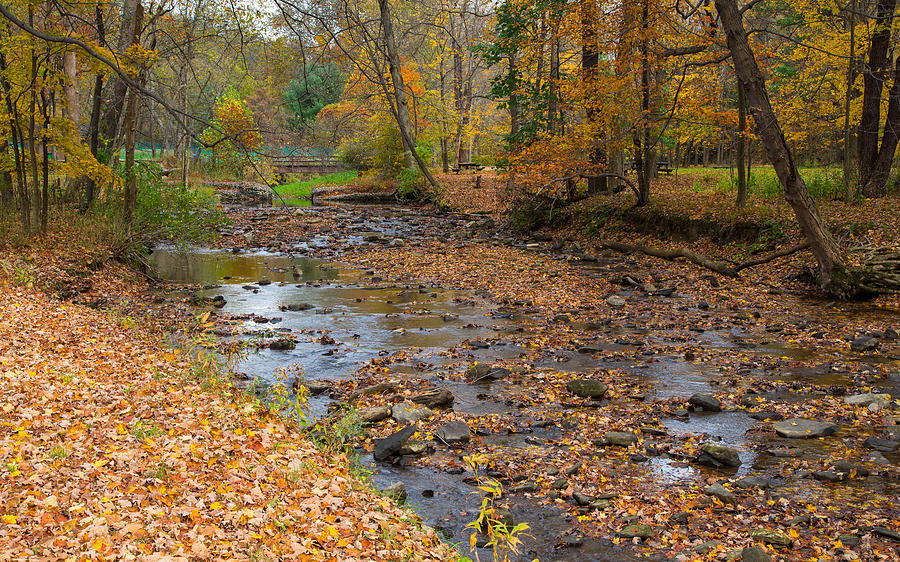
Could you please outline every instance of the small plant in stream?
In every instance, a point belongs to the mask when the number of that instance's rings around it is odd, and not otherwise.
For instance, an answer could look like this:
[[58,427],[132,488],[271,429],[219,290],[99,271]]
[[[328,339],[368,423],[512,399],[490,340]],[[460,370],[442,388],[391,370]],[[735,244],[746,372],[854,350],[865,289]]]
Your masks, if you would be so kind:
[[526,532],[530,527],[523,522],[513,526],[506,510],[500,508],[495,504],[502,494],[502,485],[494,479],[484,477],[479,474],[479,466],[487,460],[484,456],[478,454],[465,456],[464,460],[471,469],[478,484],[477,492],[482,500],[477,518],[466,526],[473,531],[470,538],[470,547],[478,559],[476,548],[479,533],[488,539],[484,546],[491,548],[494,562],[506,562],[519,555],[523,542],[521,537],[530,536]]

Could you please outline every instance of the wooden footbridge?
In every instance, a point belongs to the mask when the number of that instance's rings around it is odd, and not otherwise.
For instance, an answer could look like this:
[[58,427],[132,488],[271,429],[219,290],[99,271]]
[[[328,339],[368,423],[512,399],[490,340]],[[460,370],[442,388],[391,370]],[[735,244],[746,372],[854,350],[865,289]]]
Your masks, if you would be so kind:
[[340,171],[345,169],[343,164],[337,158],[331,157],[317,157],[305,155],[286,155],[284,156],[276,156],[271,159],[271,164],[275,172],[284,174],[291,173],[326,174]]

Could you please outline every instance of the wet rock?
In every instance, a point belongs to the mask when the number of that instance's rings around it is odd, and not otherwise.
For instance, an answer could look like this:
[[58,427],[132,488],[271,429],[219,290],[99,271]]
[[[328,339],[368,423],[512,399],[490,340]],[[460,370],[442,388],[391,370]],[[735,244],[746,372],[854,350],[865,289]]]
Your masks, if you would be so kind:
[[446,313],[446,312],[441,315],[442,320],[445,322],[450,322],[459,319],[459,315],[451,313]]
[[888,394],[879,394],[868,393],[862,394],[852,395],[844,397],[844,401],[846,404],[858,406],[867,408],[871,411],[877,411],[886,407],[891,403],[891,396]]
[[873,437],[869,437],[864,442],[867,447],[882,452],[892,452],[897,451],[900,446],[900,441],[898,441]]
[[266,286],[271,284],[272,283],[271,280],[265,279],[261,279],[257,281],[257,285],[262,286]]
[[421,455],[427,451],[428,445],[422,441],[413,439],[410,439],[400,447],[397,453],[398,456],[413,455]]
[[645,540],[653,536],[652,528],[648,525],[644,524],[630,524],[621,529],[617,534],[620,537],[629,539],[634,538],[638,538]]
[[479,380],[486,378],[489,374],[491,370],[490,365],[477,363],[469,366],[465,375],[468,380],[477,382]]
[[400,503],[404,503],[407,498],[407,490],[405,484],[399,481],[394,483],[393,483],[382,490],[382,493],[386,496],[391,498]]
[[867,477],[870,473],[867,468],[845,461],[838,461],[834,463],[834,469],[838,472],[847,475],[851,477],[855,474],[861,477]]
[[454,396],[449,390],[441,388],[419,394],[411,398],[411,401],[429,408],[434,408],[450,406],[454,401]]
[[880,526],[872,527],[872,532],[876,535],[896,541],[900,543],[900,532]]
[[588,506],[595,501],[596,498],[583,493],[579,491],[573,491],[572,498],[578,506]]
[[268,347],[273,350],[292,350],[296,348],[296,343],[292,340],[285,338],[281,338],[271,342]]
[[839,534],[838,539],[845,547],[850,548],[854,548],[858,545],[859,541],[859,537],[855,535],[851,534]]
[[876,350],[879,345],[878,339],[868,336],[862,336],[853,340],[850,344],[851,350],[859,353]]
[[768,529],[758,529],[751,532],[751,537],[755,540],[775,546],[783,547],[791,545],[793,541],[790,537],[780,532]]
[[690,516],[690,512],[685,511],[681,511],[673,514],[668,519],[671,523],[680,525],[684,525],[688,523]]
[[577,548],[583,546],[584,542],[584,536],[577,534],[571,534],[567,535],[563,535],[560,540],[561,544],[561,548]]
[[214,307],[219,308],[223,308],[227,303],[226,299],[221,295],[212,298],[211,303]]
[[446,444],[465,443],[469,442],[471,438],[471,434],[469,426],[461,421],[452,421],[442,425],[435,430],[434,435],[436,439],[441,441]]
[[737,503],[737,499],[734,494],[726,489],[720,483],[716,483],[704,488],[703,490],[705,494],[718,498],[724,503]]
[[383,461],[391,457],[396,455],[406,441],[414,434],[416,430],[415,426],[410,425],[383,439],[376,439],[374,443],[373,456],[376,461]]
[[368,396],[392,394],[392,393],[396,392],[397,384],[393,382],[382,382],[359,390],[355,392],[350,396],[350,401],[355,400],[364,395]]
[[892,328],[887,328],[884,332],[884,338],[888,340],[897,340],[900,335],[897,330],[896,330]]
[[537,485],[531,482],[526,482],[521,484],[514,486],[510,489],[512,492],[519,493],[534,493],[538,491]]
[[306,303],[292,303],[294,304],[285,305],[278,308],[283,311],[287,311],[296,312],[309,310],[315,308],[313,305]]
[[844,474],[833,471],[825,470],[811,472],[814,479],[829,482],[836,483],[844,480],[845,476]]
[[784,419],[784,416],[778,412],[774,411],[759,411],[757,412],[752,412],[748,414],[751,418],[756,420],[763,421],[779,421]]
[[748,489],[756,487],[763,488],[768,488],[772,486],[771,481],[765,478],[757,476],[747,476],[734,482],[735,486],[742,489]]
[[401,402],[393,406],[391,410],[391,416],[401,424],[412,424],[418,421],[432,416],[434,413],[431,409],[408,402]]
[[777,434],[783,437],[795,439],[821,437],[831,435],[838,431],[839,426],[826,422],[797,418],[792,418],[772,425]]
[[688,402],[693,406],[702,408],[704,411],[719,412],[722,410],[720,401],[714,397],[708,394],[696,393],[690,397]]
[[613,295],[606,298],[605,301],[609,306],[616,308],[623,308],[626,304],[626,300],[618,295]]
[[607,385],[595,379],[576,379],[567,383],[566,388],[571,393],[584,398],[599,399],[604,396],[608,389]]
[[704,555],[715,549],[721,545],[721,541],[714,540],[702,543],[694,547],[693,550],[699,554]]
[[[327,382],[323,381],[303,381],[302,383],[306,388],[310,395],[317,396],[329,390],[330,386]],[[298,384],[300,381],[298,378]]]
[[550,487],[551,490],[564,490],[568,487],[569,483],[566,478],[559,478],[553,482]]
[[392,411],[390,406],[374,406],[372,407],[366,408],[359,410],[359,414],[360,420],[364,423],[375,423],[391,417]]
[[703,443],[700,448],[702,452],[710,457],[718,463],[729,466],[736,467],[741,466],[741,461],[738,453],[736,450],[723,446],[712,443]]
[[812,519],[811,515],[805,514],[793,518],[787,522],[788,527],[801,526],[807,526],[811,523]]
[[610,431],[605,434],[604,441],[606,444],[624,447],[628,447],[637,441],[637,437],[632,433],[628,432]]
[[579,462],[569,467],[564,470],[564,474],[567,476],[574,476],[579,472],[583,465]]
[[763,547],[757,546],[750,546],[742,549],[740,561],[745,562],[771,562],[771,558]]
[[650,459],[647,456],[637,453],[629,455],[629,460],[636,463],[641,463],[646,462]]

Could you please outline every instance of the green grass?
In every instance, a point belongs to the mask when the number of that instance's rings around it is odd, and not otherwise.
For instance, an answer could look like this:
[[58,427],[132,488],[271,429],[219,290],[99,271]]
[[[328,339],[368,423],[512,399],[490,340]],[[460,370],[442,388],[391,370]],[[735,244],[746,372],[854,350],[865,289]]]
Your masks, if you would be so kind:
[[287,206],[309,206],[312,191],[314,188],[326,185],[348,185],[353,183],[357,177],[356,171],[342,171],[315,177],[305,180],[298,180],[275,187],[275,192],[282,197],[276,199],[276,204],[280,204],[282,198]]
[[[800,168],[800,172],[813,198],[830,199],[841,198],[843,193],[842,169],[836,168],[814,167],[816,168]],[[680,175],[694,178],[694,192],[725,191],[729,192],[737,190],[737,174],[736,170],[708,168],[687,168],[678,170]],[[777,200],[783,198],[783,193],[781,185],[771,166],[754,166],[748,179],[748,194],[771,200]]]

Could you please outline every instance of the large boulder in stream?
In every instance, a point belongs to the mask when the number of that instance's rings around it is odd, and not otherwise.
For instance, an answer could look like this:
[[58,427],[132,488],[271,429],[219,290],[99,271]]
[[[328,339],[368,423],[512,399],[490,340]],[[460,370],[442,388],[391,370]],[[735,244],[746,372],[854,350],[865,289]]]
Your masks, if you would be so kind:
[[437,428],[434,433],[436,439],[446,444],[464,443],[469,442],[471,438],[470,429],[464,422],[458,421],[452,421]]
[[608,386],[600,381],[593,379],[576,379],[567,383],[566,389],[573,394],[580,397],[593,399],[597,400],[602,398],[608,390]]
[[416,432],[416,426],[410,425],[391,435],[383,439],[376,439],[374,443],[373,456],[376,461],[384,461],[396,455],[401,449],[406,442]]
[[821,437],[833,434],[839,430],[839,426],[826,422],[797,418],[792,418],[774,424],[773,427],[778,435],[782,437],[796,439]]
[[742,464],[738,453],[736,450],[720,445],[712,443],[705,443],[700,446],[701,454],[698,458],[698,462],[705,464],[711,464],[715,466],[725,465],[733,467],[737,467]]
[[400,423],[405,424],[411,424],[426,418],[431,417],[434,413],[431,409],[408,402],[401,402],[393,406],[391,412],[392,417]]
[[420,404],[428,408],[435,408],[451,406],[454,401],[454,395],[448,390],[444,388],[439,388],[419,394],[411,398],[411,401],[415,403]]

